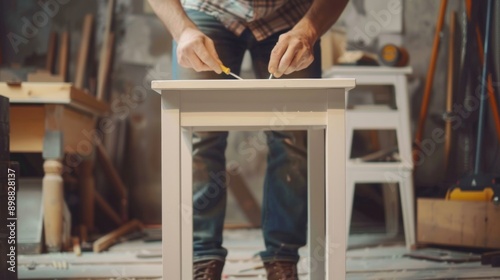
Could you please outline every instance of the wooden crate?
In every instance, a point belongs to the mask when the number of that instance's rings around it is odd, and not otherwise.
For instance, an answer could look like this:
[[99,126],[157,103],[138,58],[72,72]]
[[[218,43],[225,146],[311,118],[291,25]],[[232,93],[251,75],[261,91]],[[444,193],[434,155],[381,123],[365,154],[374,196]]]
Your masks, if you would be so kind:
[[449,201],[441,199],[426,199],[422,198],[417,200],[417,239],[418,243],[422,243],[446,245],[470,247],[483,248],[500,248],[500,205],[496,205],[491,202],[459,201]]

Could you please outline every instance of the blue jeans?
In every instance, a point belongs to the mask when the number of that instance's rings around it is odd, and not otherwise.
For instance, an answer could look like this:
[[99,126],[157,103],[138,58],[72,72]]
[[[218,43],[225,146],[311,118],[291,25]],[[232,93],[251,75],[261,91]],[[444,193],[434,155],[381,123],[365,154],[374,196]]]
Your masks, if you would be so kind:
[[[298,249],[306,244],[307,228],[307,152],[306,133],[302,131],[270,131],[266,133],[269,150],[268,163],[264,184],[262,226],[266,250],[260,253],[262,261],[279,260],[299,261]],[[200,132],[193,135],[193,185],[194,199],[193,226],[194,260],[215,259],[224,260],[228,251],[222,246],[222,235],[227,197],[226,184],[225,155],[227,132]],[[217,52],[223,63],[235,73],[239,74],[245,50],[249,50],[252,58],[253,68],[257,78],[268,78],[269,74],[267,70],[270,54],[280,35],[286,31],[279,32],[262,41],[257,41],[250,31],[246,30],[239,37],[230,32],[215,18],[199,11],[187,10],[187,14],[201,30],[214,41]],[[214,72],[197,72],[179,66],[174,55],[173,64],[174,79],[235,79],[223,74],[219,75]],[[321,63],[319,41],[314,48],[315,61],[306,69],[284,76],[284,78],[321,78]],[[173,54],[177,49],[174,43]]]

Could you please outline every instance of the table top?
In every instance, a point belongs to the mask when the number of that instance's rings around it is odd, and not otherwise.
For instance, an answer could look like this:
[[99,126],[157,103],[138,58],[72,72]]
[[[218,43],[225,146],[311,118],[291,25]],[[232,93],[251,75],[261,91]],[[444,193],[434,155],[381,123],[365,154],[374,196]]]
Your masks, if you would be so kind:
[[159,93],[163,90],[187,91],[216,90],[238,90],[242,91],[246,90],[265,89],[324,89],[345,88],[350,89],[355,87],[355,79],[349,78],[337,78],[333,79],[257,79],[235,80],[220,79],[218,80],[162,80],[152,81],[152,89]]
[[71,83],[55,83],[49,82],[45,83],[39,82],[23,82],[19,84],[11,84],[2,82],[0,85],[0,95],[7,97],[11,104],[63,104],[97,115],[103,114],[109,110],[109,106],[104,102],[98,100],[93,96],[80,89],[75,88]]

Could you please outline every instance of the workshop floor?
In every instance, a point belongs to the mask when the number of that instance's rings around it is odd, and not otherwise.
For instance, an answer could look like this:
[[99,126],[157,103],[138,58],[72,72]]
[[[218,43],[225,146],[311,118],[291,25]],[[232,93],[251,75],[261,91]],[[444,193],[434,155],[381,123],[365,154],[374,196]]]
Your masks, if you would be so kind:
[[[86,253],[79,257],[69,253],[34,255],[30,256],[26,255],[20,256],[19,278],[25,279],[160,279],[162,270],[161,265],[161,243],[136,240],[114,245],[109,251],[98,254]],[[350,236],[347,258],[347,279],[491,279],[500,279],[500,269],[483,266],[477,261],[458,264],[414,259],[404,256],[408,252],[405,248],[403,242],[400,237],[388,239],[376,234],[355,234]],[[224,272],[226,279],[243,279],[248,280],[265,279],[264,269],[259,268],[261,264],[254,254],[263,248],[262,238],[259,230],[226,230],[224,242],[229,251],[227,262]],[[305,264],[305,258],[299,263],[300,279],[308,279]],[[306,252],[305,248],[301,253],[304,257]],[[378,244],[371,247],[367,244]]]

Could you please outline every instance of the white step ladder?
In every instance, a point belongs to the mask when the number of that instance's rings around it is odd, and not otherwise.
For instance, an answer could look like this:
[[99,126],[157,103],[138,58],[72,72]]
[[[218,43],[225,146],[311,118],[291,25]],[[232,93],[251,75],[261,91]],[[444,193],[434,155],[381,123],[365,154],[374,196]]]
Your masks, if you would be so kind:
[[346,152],[351,153],[354,130],[395,130],[400,160],[399,162],[366,162],[349,159],[346,166],[346,207],[347,233],[349,233],[355,187],[356,183],[383,183],[383,192],[386,217],[386,225],[387,235],[394,236],[398,233],[399,215],[396,184],[398,184],[402,209],[406,245],[409,250],[415,243],[415,226],[413,180],[412,175],[413,169],[409,107],[406,74],[413,72],[410,67],[399,68],[379,67],[339,66],[335,66],[324,73],[323,78],[339,78],[344,77],[355,78],[357,86],[394,86],[394,96],[396,108],[392,109],[386,106],[374,106],[367,109],[357,108],[346,111]]

